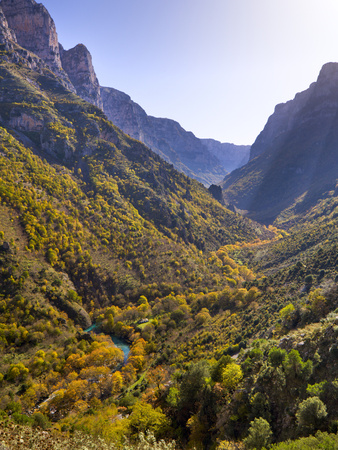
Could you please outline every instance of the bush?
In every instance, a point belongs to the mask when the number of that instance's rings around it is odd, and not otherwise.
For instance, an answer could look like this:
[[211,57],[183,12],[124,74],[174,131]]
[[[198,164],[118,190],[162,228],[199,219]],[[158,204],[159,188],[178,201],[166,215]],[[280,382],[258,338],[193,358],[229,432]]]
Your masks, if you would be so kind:
[[21,425],[32,425],[33,421],[34,420],[30,417],[24,414],[21,414],[17,412],[16,412],[11,415],[14,422]]
[[41,413],[41,412],[37,412],[32,415],[32,421],[33,419],[32,426],[34,427],[38,427],[44,430],[45,430],[51,427],[51,423],[48,418],[48,417]]

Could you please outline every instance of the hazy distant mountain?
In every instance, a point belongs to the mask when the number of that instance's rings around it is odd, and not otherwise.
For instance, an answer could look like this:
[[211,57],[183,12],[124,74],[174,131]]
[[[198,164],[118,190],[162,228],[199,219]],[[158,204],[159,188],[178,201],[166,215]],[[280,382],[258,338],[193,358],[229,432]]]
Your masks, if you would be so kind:
[[2,0],[1,5],[9,25],[10,32],[15,32],[14,37],[20,46],[32,52],[41,58],[46,65],[60,78],[65,86],[85,100],[101,108],[114,123],[130,136],[143,142],[177,169],[207,185],[220,182],[228,172],[242,165],[242,146],[236,156],[236,146],[229,147],[225,145],[221,151],[215,151],[215,146],[208,141],[204,142],[185,130],[176,121],[148,116],[142,108],[131,100],[129,96],[112,88],[101,88],[94,69],[90,53],[84,45],[80,44],[69,50],[65,50],[59,43],[55,25],[53,20],[44,6],[32,0]]
[[239,209],[247,211],[248,216],[270,224],[285,209],[297,204],[296,211],[300,211],[312,205],[327,192],[335,188],[338,174],[338,63],[329,63],[324,65],[316,82],[289,102],[276,106],[275,111],[270,117],[265,127],[256,140],[251,149],[250,162],[246,165],[227,176],[222,184],[225,201],[236,205]]
[[222,143],[219,141],[212,139],[200,139],[203,143],[213,155],[217,157],[221,163],[226,169],[229,172],[241,167],[249,161],[251,145],[237,145],[230,143]]
[[101,92],[103,103],[103,108],[109,119],[130,136],[143,142],[179,170],[207,185],[220,182],[226,173],[242,165],[248,160],[250,146],[236,146],[232,144],[223,144],[210,139],[203,140],[197,138],[194,134],[183,129],[178,122],[163,118],[157,118],[147,115],[145,111],[126,94],[113,88],[102,87]]

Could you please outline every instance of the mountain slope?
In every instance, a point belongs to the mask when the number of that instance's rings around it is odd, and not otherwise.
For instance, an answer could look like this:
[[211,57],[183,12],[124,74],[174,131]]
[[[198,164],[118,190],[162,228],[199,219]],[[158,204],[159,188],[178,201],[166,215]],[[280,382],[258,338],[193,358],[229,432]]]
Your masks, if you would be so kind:
[[145,111],[137,104],[131,100],[129,96],[121,92],[111,88],[101,88],[101,94],[103,102],[103,107],[108,118],[125,132],[134,138],[143,142],[166,160],[174,165],[177,169],[207,185],[218,182],[226,173],[226,171],[218,159],[206,148],[201,141],[190,132],[186,132],[178,123],[172,120],[152,117],[147,115]]
[[220,160],[208,143],[204,143],[192,134],[185,131],[178,123],[171,120],[155,118],[147,115],[140,106],[131,101],[129,97],[115,89],[105,88],[100,88],[92,63],[91,55],[84,45],[80,44],[69,50],[65,50],[59,42],[54,22],[43,5],[37,3],[33,0],[18,0],[14,2],[7,0],[2,0],[2,7],[11,28],[16,34],[17,43],[40,57],[53,72],[62,78],[66,87],[75,92],[82,98],[104,110],[108,117],[125,132],[134,138],[142,141],[169,162],[177,169],[207,185],[219,182],[231,168],[236,167],[242,163],[242,156],[234,157],[233,148],[223,147],[221,153],[232,152],[230,165],[224,157],[225,165]]
[[283,210],[296,204],[296,211],[304,211],[314,204],[327,192],[335,188],[337,173],[338,158],[336,148],[338,140],[337,130],[338,92],[338,63],[329,63],[323,67],[316,82],[312,84],[308,90],[296,96],[294,100],[282,105],[278,105],[274,113],[252,147],[250,160],[248,164],[226,177],[222,184],[226,202],[235,204],[239,209],[247,211],[248,216],[266,223],[272,223]]
[[[151,261],[159,256],[156,247],[168,239],[168,246],[177,249],[173,252],[191,254],[191,262],[197,257],[192,254],[198,250],[214,250],[223,245],[270,234],[267,230],[228,211],[212,198],[207,190],[197,182],[176,171],[141,143],[125,135],[108,121],[100,109],[80,99],[64,85],[64,80],[53,73],[40,59],[37,72],[31,68],[34,55],[29,54],[18,63],[7,61],[14,52],[4,51],[0,68],[1,125],[27,148],[31,148],[35,154],[51,163],[65,166],[79,175],[73,181],[73,188],[79,195],[71,200],[79,205],[76,215],[81,218],[82,227],[88,228],[94,239],[109,246],[114,264],[103,258],[110,272],[107,289],[121,271],[120,281],[114,289],[118,292],[126,279],[126,272],[130,271],[132,284],[140,287],[146,277],[150,283],[159,278],[159,270],[167,281],[177,282],[183,273],[170,274],[159,264],[156,272]],[[51,237],[43,247],[45,252],[52,251],[58,254],[62,266],[63,254]],[[145,243],[151,238],[159,243],[148,247],[152,257],[144,252]],[[130,269],[121,266],[116,272],[119,257],[131,265]],[[14,175],[19,169],[13,165],[13,177],[8,180],[8,190],[16,181]],[[39,182],[33,189],[53,189]],[[56,202],[67,199],[68,195],[64,192]],[[53,175],[46,166],[46,180]],[[106,211],[105,217],[100,218],[101,207]],[[195,248],[191,253],[190,244],[194,244]],[[72,210],[64,206],[70,215]],[[17,208],[19,204],[15,201],[13,206]],[[35,248],[33,237],[31,247]],[[10,137],[2,137],[6,142]]]
[[[142,143],[125,134],[106,118],[101,109],[81,99],[52,66],[16,42],[15,33],[9,28],[4,15],[0,20],[0,201],[0,447],[45,448],[135,448],[140,446],[201,449],[241,447],[258,421],[275,442],[319,431],[337,431],[338,365],[337,327],[338,295],[337,221],[338,213],[337,190],[332,189],[305,213],[289,208],[278,216],[278,224],[288,229],[288,233],[272,227],[268,229],[222,207],[201,183],[181,174]],[[308,405],[318,407],[322,416],[303,415],[303,423],[299,418]],[[115,343],[119,337],[129,352],[127,360]],[[323,433],[325,440],[334,445],[337,436]],[[178,443],[153,443],[161,438]],[[90,70],[90,59],[86,59],[86,70]]]
[[219,159],[222,164],[228,172],[232,172],[234,170],[241,167],[246,164],[249,160],[250,154],[250,146],[246,145],[237,145],[229,143],[222,143],[216,140],[212,139],[202,139],[203,144],[206,145],[210,152]]

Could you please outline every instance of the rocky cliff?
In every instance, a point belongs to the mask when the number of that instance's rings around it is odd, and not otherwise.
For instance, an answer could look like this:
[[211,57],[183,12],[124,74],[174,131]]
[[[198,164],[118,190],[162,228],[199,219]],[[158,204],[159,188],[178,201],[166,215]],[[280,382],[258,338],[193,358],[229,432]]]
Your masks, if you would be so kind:
[[85,100],[97,106],[102,109],[103,107],[100,92],[100,87],[92,62],[92,58],[90,53],[86,47],[83,44],[79,44],[66,52],[60,44],[60,55],[63,69],[66,71],[78,95]]
[[141,141],[151,148],[154,152],[160,155],[167,161],[173,164],[175,168],[196,179],[206,185],[217,183],[223,178],[226,173],[220,162],[203,144],[194,134],[183,129],[178,122],[169,119],[157,118],[147,115],[145,111],[126,94],[115,89],[102,87],[101,90],[104,111],[109,119],[130,136]]
[[244,165],[249,161],[250,153],[250,145],[237,145],[230,143],[222,143],[219,141],[212,139],[201,139],[202,142],[214,156],[216,156],[226,170],[230,172]]
[[248,157],[248,146],[234,146],[230,144],[222,144],[212,140],[200,140],[194,134],[183,129],[178,122],[168,119],[151,117],[147,115],[145,111],[126,94],[115,89],[102,87],[101,92],[104,110],[110,120],[130,136],[143,142],[179,170],[207,185],[219,183],[224,174],[243,164]]
[[287,208],[293,207],[293,212],[299,212],[315,203],[320,198],[335,187],[338,176],[338,154],[336,150],[338,145],[338,63],[327,63],[321,70],[317,80],[305,91],[296,95],[295,99],[277,107],[252,147],[250,161],[247,165],[227,176],[222,184],[226,202],[235,204],[239,208],[247,211],[249,216],[270,224]]
[[2,44],[6,46],[4,47],[8,50],[13,48],[13,44],[17,42],[17,40],[14,31],[9,28],[7,20],[0,6],[0,44]]
[[44,62],[48,66],[52,69],[54,73],[60,77],[67,88],[74,91],[74,89],[62,67],[59,49],[58,38],[54,21],[49,14],[47,10],[42,4],[38,4],[33,0],[1,0],[0,5],[10,28],[15,34],[17,42],[20,46],[40,57]]
[[[10,47],[16,42],[21,48],[17,55],[24,50],[23,61],[24,65],[30,63],[33,69],[43,71],[45,64],[59,77],[66,88],[76,93],[83,99],[104,110],[108,118],[126,133],[132,137],[143,142],[177,169],[207,185],[218,183],[222,180],[228,171],[240,166],[245,162],[247,149],[243,147],[235,148],[230,144],[223,144],[210,140],[203,141],[181,127],[179,123],[169,119],[156,118],[149,115],[127,95],[112,88],[100,88],[92,62],[91,55],[85,46],[80,44],[69,50],[65,50],[59,42],[54,22],[45,7],[34,0],[1,0],[0,5],[3,9],[4,14],[0,17],[0,26],[2,30],[2,40]],[[41,58],[39,62],[35,55]]]

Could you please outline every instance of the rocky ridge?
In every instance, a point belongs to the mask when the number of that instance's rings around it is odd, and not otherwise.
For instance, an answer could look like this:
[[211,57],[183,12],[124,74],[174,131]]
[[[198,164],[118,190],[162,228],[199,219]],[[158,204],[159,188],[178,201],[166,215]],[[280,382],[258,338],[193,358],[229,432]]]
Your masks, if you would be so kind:
[[17,43],[22,47],[38,56],[52,71],[62,79],[65,86],[72,91],[75,91],[65,71],[63,70],[60,56],[58,38],[54,22],[47,10],[42,4],[38,4],[33,0],[1,0],[0,6],[6,18],[9,27],[15,35]]
[[207,185],[220,182],[226,173],[240,166],[248,158],[249,146],[236,146],[232,144],[222,144],[212,140],[204,140],[197,138],[194,134],[183,129],[179,123],[169,119],[150,116],[126,94],[113,88],[101,87],[101,94],[103,102],[103,108],[109,119],[130,136],[143,142],[177,169]]
[[54,21],[44,6],[32,0],[1,0],[0,5],[4,14],[0,15],[0,27],[2,31],[2,39],[7,47],[12,49],[15,44],[18,48],[14,58],[19,59],[20,52],[24,59],[23,64],[30,65],[30,68],[41,71],[46,67],[50,68],[60,79],[65,87],[90,103],[102,109],[110,120],[130,136],[144,143],[177,169],[189,176],[195,178],[206,185],[217,184],[223,179],[228,172],[242,165],[246,157],[242,154],[247,152],[247,147],[216,143],[218,141],[198,139],[194,134],[183,129],[178,122],[168,119],[157,118],[150,116],[127,95],[112,88],[101,88],[94,69],[90,53],[84,45],[80,44],[69,50],[65,50],[59,42]]
[[277,106],[273,114],[251,148],[250,160],[248,164],[227,176],[222,184],[226,203],[232,203],[241,210],[246,210],[249,216],[267,223],[273,222],[281,212],[287,208],[293,207],[295,211],[299,212],[312,205],[335,187],[337,178],[338,156],[336,149],[338,144],[338,75],[338,63],[328,63],[323,66],[317,80],[307,90],[296,95],[295,99]]
[[92,62],[92,58],[90,53],[86,47],[82,44],[78,44],[77,46],[67,51],[63,49],[62,45],[59,46],[62,65],[64,70],[66,71],[78,95],[85,100],[95,105],[101,109],[103,109],[103,105],[100,93],[100,87]]
[[0,43],[5,45],[7,50],[12,49],[13,47],[13,43],[17,43],[17,41],[14,31],[9,28],[7,20],[0,6]]
[[219,141],[212,139],[201,139],[202,142],[214,156],[216,156],[229,173],[236,169],[245,165],[249,161],[251,145],[237,145],[230,143],[223,143]]

